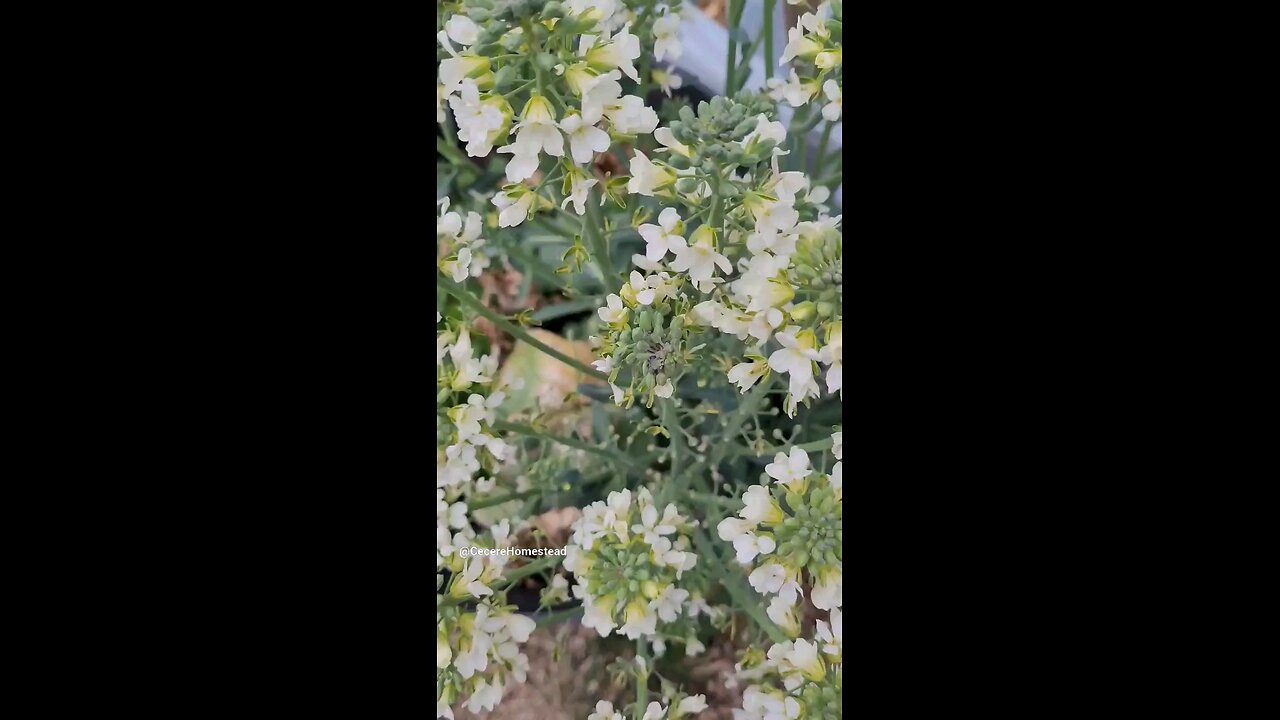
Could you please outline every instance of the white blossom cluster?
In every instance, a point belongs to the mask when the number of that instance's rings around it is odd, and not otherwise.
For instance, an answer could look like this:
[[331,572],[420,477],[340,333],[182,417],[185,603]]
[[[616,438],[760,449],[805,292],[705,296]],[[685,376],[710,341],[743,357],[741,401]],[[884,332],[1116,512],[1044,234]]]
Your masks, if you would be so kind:
[[[685,696],[677,702],[665,704],[655,701],[648,704],[641,720],[677,720],[694,717],[708,707],[704,695]],[[593,713],[588,716],[587,720],[627,720],[623,713],[615,709],[611,702],[602,700],[598,702]]]
[[535,626],[534,620],[517,613],[509,606],[501,606],[486,600],[477,604],[472,612],[449,607],[437,617],[437,682],[440,689],[436,705],[437,718],[453,718],[452,704],[461,699],[472,713],[492,710],[502,699],[508,678],[522,683],[527,679],[528,659],[518,648],[528,639]]
[[[838,608],[829,613],[829,620],[817,620],[813,638],[772,644],[764,659],[740,675],[761,681],[746,687],[743,698],[743,708],[733,710],[734,720],[793,720],[812,717],[833,718],[842,716],[842,613]],[[741,671],[746,663],[738,665]]]
[[[679,3],[626,3],[619,0],[571,0],[564,5],[550,4],[536,16],[490,15],[489,10],[460,5],[459,12],[451,15],[437,38],[450,57],[440,62],[438,100],[449,103],[468,156],[486,157],[494,150],[511,156],[504,171],[509,184],[490,201],[499,209],[499,227],[519,226],[538,206],[536,190],[523,183],[536,174],[544,157],[554,158],[562,172],[565,200],[579,216],[585,214],[590,191],[598,182],[589,166],[596,153],[608,150],[615,139],[629,140],[652,133],[659,122],[655,111],[637,94],[624,94],[622,80],[641,82],[635,63],[650,50],[631,29],[637,22],[645,22],[654,60],[677,59],[683,50],[678,38]],[[657,68],[651,77],[667,94],[680,85],[679,75]],[[490,57],[476,51],[483,46],[499,48],[502,54]],[[465,14],[484,15],[483,25]],[[632,5],[647,8],[639,16]]]
[[[818,379],[824,365],[826,393],[842,391],[842,239],[839,216],[827,216],[828,188],[812,187],[805,173],[779,170],[778,161],[787,131],[762,113],[754,118],[754,128],[732,146],[736,154],[769,158],[768,163],[750,166],[740,174],[732,172],[707,176],[705,163],[693,168],[694,151],[664,126],[653,134],[670,159],[664,162],[637,152],[632,159],[628,192],[659,198],[670,204],[659,213],[656,223],[639,224],[638,231],[646,244],[645,254],[632,257],[638,269],[617,294],[610,295],[599,317],[614,330],[624,330],[630,314],[674,295],[677,307],[693,306],[683,317],[685,326],[708,326],[746,342],[742,361],[730,369],[727,378],[744,392],[772,370],[789,376],[788,414],[793,416],[798,405],[823,394]],[[706,208],[706,195],[719,192],[727,238],[705,219],[690,233],[678,205],[698,214]],[[596,366],[606,373],[618,368],[614,344],[602,342],[599,350],[606,357]],[[765,346],[772,340],[778,348],[766,355]],[[615,398],[620,404],[626,394],[615,390]]]
[[577,577],[574,595],[583,601],[584,623],[605,638],[615,630],[631,639],[656,636],[658,622],[672,623],[684,612],[694,613],[690,592],[678,585],[682,575],[696,565],[697,557],[690,549],[690,524],[671,503],[659,512],[648,489],[643,487],[636,493],[626,490],[610,493],[606,502],[598,501],[583,509],[583,515],[575,524],[564,567]]
[[743,506],[736,517],[723,518],[717,528],[720,539],[733,544],[738,562],[745,566],[755,566],[748,576],[752,588],[764,595],[774,595],[767,610],[769,617],[793,637],[798,634],[800,625],[796,607],[806,582],[812,586],[811,599],[817,609],[832,610],[842,606],[842,461],[842,430],[832,435],[833,454],[837,461],[828,474],[815,471],[804,449],[794,447],[786,454],[779,452],[765,470],[772,483],[751,485],[742,496]]
[[438,263],[439,268],[455,282],[461,282],[470,277],[478,277],[490,264],[490,260],[482,249],[486,240],[480,236],[483,224],[481,216],[473,211],[467,213],[465,223],[459,212],[449,210],[449,198],[445,197],[439,201],[441,213],[437,220],[437,252],[442,256]]
[[804,13],[799,19],[797,25],[789,30],[788,42],[780,59],[779,65],[793,64],[787,79],[771,79],[768,84],[771,96],[780,102],[784,101],[796,108],[806,105],[821,93],[823,97],[822,117],[831,122],[840,121],[842,114],[842,35],[832,34],[830,22],[839,23],[840,0],[823,2],[815,13]]

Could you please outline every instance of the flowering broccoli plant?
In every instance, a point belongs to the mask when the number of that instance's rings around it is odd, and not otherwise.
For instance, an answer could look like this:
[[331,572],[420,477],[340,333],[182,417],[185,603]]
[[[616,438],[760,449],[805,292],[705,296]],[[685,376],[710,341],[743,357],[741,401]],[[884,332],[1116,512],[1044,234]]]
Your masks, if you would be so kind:
[[[733,655],[734,718],[780,719],[840,717],[842,683],[842,428],[843,228],[833,196],[843,173],[826,149],[842,108],[841,3],[837,0],[802,14],[776,57],[770,21],[755,38],[731,31],[723,94],[690,104],[675,62],[690,51],[679,39],[693,0],[464,0],[437,4],[437,429],[437,718],[492,711],[531,674],[526,646],[538,628],[577,621],[617,660],[609,683],[635,696],[596,695],[580,716],[595,719],[693,718],[708,710],[710,688],[680,669],[705,652]],[[750,58],[759,49],[766,56],[763,92],[745,90]],[[729,25],[741,20],[746,0],[728,1]],[[571,514],[558,532],[544,518]],[[825,122],[814,158],[811,131]],[[769,18],[777,0],[763,0]]]

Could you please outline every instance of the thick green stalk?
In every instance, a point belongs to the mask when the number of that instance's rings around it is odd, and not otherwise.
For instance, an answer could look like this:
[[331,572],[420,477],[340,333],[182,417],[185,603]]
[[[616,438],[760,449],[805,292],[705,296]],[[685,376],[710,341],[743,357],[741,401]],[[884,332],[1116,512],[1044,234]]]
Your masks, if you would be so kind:
[[523,329],[492,310],[470,294],[461,286],[439,272],[437,279],[438,286],[467,306],[509,333],[547,354],[591,377],[604,381],[609,380],[606,375],[583,363],[574,358],[568,356],[538,340]]

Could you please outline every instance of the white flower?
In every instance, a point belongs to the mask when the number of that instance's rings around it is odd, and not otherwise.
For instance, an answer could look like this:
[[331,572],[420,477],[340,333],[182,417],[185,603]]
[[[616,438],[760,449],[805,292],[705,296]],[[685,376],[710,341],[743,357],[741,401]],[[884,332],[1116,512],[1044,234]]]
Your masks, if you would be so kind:
[[653,25],[653,33],[655,38],[654,53],[654,60],[661,61],[668,57],[674,61],[682,55],[682,46],[678,37],[678,30],[680,23],[680,19],[678,15],[668,12],[656,20]]
[[636,96],[628,95],[608,104],[604,108],[604,113],[609,119],[615,131],[619,133],[637,135],[650,134],[654,131],[658,123],[658,118],[655,110],[644,103],[643,99]]
[[833,488],[838,491],[842,491],[842,461],[837,461],[833,466],[829,474],[829,480]]
[[592,364],[596,369],[602,373],[608,373],[612,371],[613,367],[613,357],[606,357],[595,361]]
[[561,206],[562,208],[571,202],[573,203],[575,212],[580,216],[584,215],[586,211],[586,204],[589,194],[590,188],[599,183],[595,178],[588,178],[584,175],[573,173],[571,181],[571,187],[569,196],[564,199]]
[[763,201],[759,200],[749,201],[747,205],[755,221],[755,231],[760,234],[787,233],[794,229],[799,219],[799,215],[790,202],[780,199],[776,201]]
[[[472,56],[458,56],[446,59],[441,62],[439,67],[438,78],[444,88],[445,95],[451,95],[459,89],[464,78],[472,77],[473,78],[484,74],[490,66],[489,58],[471,55]],[[439,37],[447,37],[443,31]]]
[[842,652],[842,612],[838,609],[833,609],[829,614],[830,624],[822,620],[816,622],[815,640],[822,640],[826,643],[822,648],[822,653],[839,656]]
[[604,75],[594,77],[590,82],[583,84],[584,92],[582,96],[582,112],[585,122],[593,124],[599,121],[604,115],[605,108],[616,104],[622,91],[621,85],[616,80],[621,76],[616,70]]
[[[589,64],[602,70],[619,69],[636,82],[640,81],[638,73],[632,62],[640,57],[641,49],[638,37],[629,33],[629,22],[609,39],[597,44],[585,39],[591,36],[583,36],[579,52],[584,55]],[[586,50],[582,52],[585,44]]]
[[633,640],[644,636],[656,634],[657,615],[643,598],[636,598],[626,605],[624,613],[624,624],[619,629],[619,633]]
[[704,694],[699,694],[687,697],[681,700],[676,709],[678,714],[700,713],[708,707]]
[[534,199],[534,194],[521,186],[498,193],[491,199],[491,203],[499,209],[499,227],[514,227],[524,222],[527,218]]
[[[586,602],[585,590],[578,596],[584,598],[584,613],[582,621],[584,626],[595,629],[601,637],[608,637],[615,628],[616,624],[612,617],[612,602],[602,606],[599,599],[593,602]],[[582,584],[576,587],[586,587]],[[578,593],[576,588],[574,593]]]
[[670,249],[672,239],[677,238],[683,244],[684,238],[679,235],[682,226],[682,222],[677,209],[668,207],[659,214],[659,225],[643,224],[639,226],[638,231],[641,236],[646,242],[646,258],[651,261],[661,261]]
[[842,572],[836,568],[822,572],[812,589],[811,598],[815,607],[824,610],[831,610],[842,606]]
[[757,122],[756,126],[740,143],[745,147],[757,139],[764,141],[772,140],[775,144],[781,146],[786,140],[786,130],[782,123],[775,121],[771,122],[765,114],[761,113],[756,118]]
[[794,416],[796,404],[812,397],[816,397],[820,391],[813,379],[813,364],[818,358],[818,353],[813,349],[811,344],[802,344],[792,332],[779,332],[775,338],[784,346],[769,356],[769,365],[772,370],[789,375],[788,416]]
[[823,107],[822,114],[825,119],[832,122],[836,122],[840,119],[842,111],[842,93],[840,88],[834,80],[828,79],[823,86],[823,91],[830,102]]
[[775,523],[782,521],[783,515],[781,508],[766,487],[762,485],[753,485],[747,489],[741,498],[744,504],[744,508],[738,512],[740,516],[754,525],[762,522]]
[[605,25],[617,8],[616,0],[568,0],[568,7],[571,15],[586,15],[595,20],[598,25]]
[[678,141],[674,136],[673,132],[667,127],[662,127],[655,130],[653,134],[655,139],[667,150],[680,154],[686,157],[691,157],[692,152],[688,146]]
[[560,127],[569,139],[570,151],[573,159],[576,163],[583,164],[590,162],[594,156],[594,152],[601,152],[609,149],[610,139],[608,133],[583,120],[581,115],[574,113],[566,116],[560,123]]
[[463,79],[459,85],[460,95],[449,97],[449,103],[457,123],[457,137],[467,143],[466,148],[468,155],[472,157],[486,157],[492,149],[497,136],[507,119],[502,109],[504,101],[499,99],[495,102],[483,101],[480,96],[478,87],[473,79]]
[[441,268],[452,278],[454,282],[462,282],[470,273],[470,262],[472,258],[472,254],[470,248],[462,247],[458,252],[455,260],[447,260],[441,263]]
[[843,446],[842,437],[842,431],[839,431],[832,434],[832,450],[834,457],[838,460],[842,460],[842,450]]
[[713,246],[714,233],[709,226],[703,225],[693,234],[694,245],[688,246],[682,238],[671,238],[670,248],[676,258],[671,265],[672,269],[678,271],[688,271],[690,278],[695,282],[711,280],[717,266],[725,273],[732,272],[732,265],[726,257],[715,250]]
[[815,682],[822,679],[825,675],[825,670],[818,656],[818,646],[802,638],[796,640],[791,651],[786,657],[787,661],[801,672],[807,678]]
[[675,504],[668,504],[660,521],[657,508],[653,505],[646,505],[641,512],[641,523],[632,525],[632,532],[642,535],[645,542],[651,545],[656,545],[659,536],[675,534],[677,528],[672,524],[679,521],[679,516]]
[[730,517],[726,517],[718,524],[717,529],[720,538],[725,541],[730,542],[734,541],[739,537],[754,530],[757,524],[740,518]]
[[652,601],[652,607],[664,622],[671,622],[675,621],[684,603],[688,599],[689,591],[669,585]]
[[745,565],[749,563],[758,555],[771,553],[776,547],[776,543],[770,536],[758,536],[748,532],[737,537],[733,542],[738,563]]
[[765,473],[782,485],[789,485],[793,482],[804,479],[812,471],[806,451],[798,447],[792,447],[789,457],[780,452],[775,455],[774,462],[766,465]]
[[548,100],[537,94],[531,96],[525,107],[521,117],[521,121],[516,127],[516,141],[512,144],[499,148],[497,152],[513,154],[513,159],[508,163],[506,174],[509,181],[515,183],[529,178],[537,168],[540,154],[543,151],[554,157],[563,157],[563,137],[556,123],[554,114]]
[[796,71],[792,68],[789,79],[779,87],[778,93],[793,107],[799,107],[805,105],[813,97],[814,89],[809,85],[801,81]]
[[651,71],[653,80],[668,98],[672,96],[672,90],[681,88],[683,84],[682,76],[672,71],[657,69]]
[[610,294],[607,298],[607,306],[598,309],[598,314],[602,321],[612,324],[625,322],[627,311],[623,305],[621,297],[616,294]]
[[842,322],[836,322],[831,325],[828,335],[828,343],[819,353],[819,359],[822,363],[830,366],[826,377],[828,392],[842,391]]
[[675,179],[674,173],[651,162],[643,152],[637,151],[630,161],[631,177],[627,185],[628,192],[651,196],[657,191],[673,183]]
[[781,597],[773,597],[767,609],[767,615],[789,635],[794,637],[800,633],[800,625],[793,606]]
[[587,720],[624,720],[622,713],[615,711],[611,702],[600,700],[595,707],[595,711],[588,716]]
[[445,31],[451,39],[463,46],[470,46],[477,41],[480,30],[476,23],[464,15],[453,15],[445,24]]
[[768,362],[754,360],[749,362],[739,363],[729,370],[727,377],[730,382],[738,386],[741,392],[745,393],[761,377],[768,371]]
[[770,594],[778,592],[787,579],[787,571],[781,564],[771,563],[755,569],[749,576],[749,581],[754,590],[762,594]]
[[657,397],[664,398],[669,398],[672,396],[674,389],[672,382],[668,380],[662,384],[654,387],[654,393]]
[[666,716],[666,708],[656,701],[649,704],[641,720],[663,720]]

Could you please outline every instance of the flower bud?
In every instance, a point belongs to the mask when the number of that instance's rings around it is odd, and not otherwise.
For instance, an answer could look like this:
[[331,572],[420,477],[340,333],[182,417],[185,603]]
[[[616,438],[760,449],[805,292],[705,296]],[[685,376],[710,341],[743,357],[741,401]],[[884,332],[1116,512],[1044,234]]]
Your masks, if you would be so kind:
[[815,304],[811,301],[806,301],[793,307],[790,313],[792,319],[798,322],[803,322],[812,317],[816,311]]

